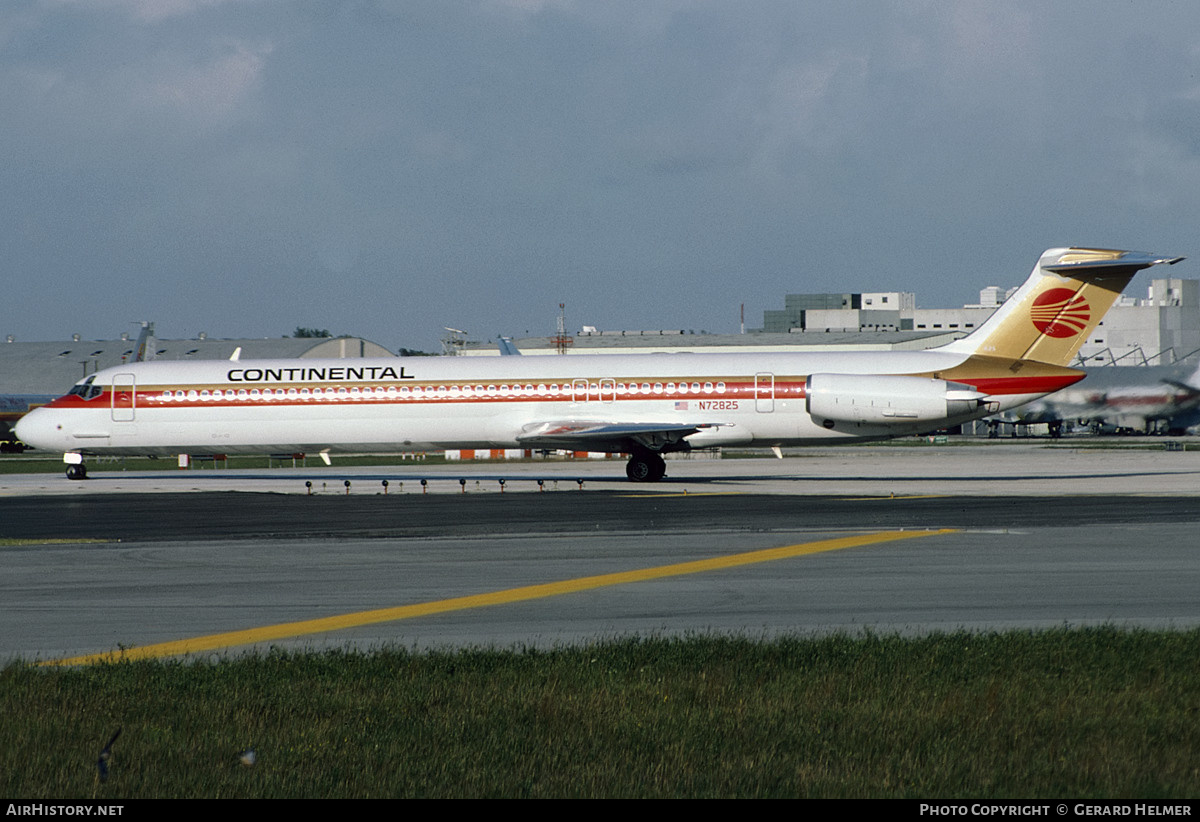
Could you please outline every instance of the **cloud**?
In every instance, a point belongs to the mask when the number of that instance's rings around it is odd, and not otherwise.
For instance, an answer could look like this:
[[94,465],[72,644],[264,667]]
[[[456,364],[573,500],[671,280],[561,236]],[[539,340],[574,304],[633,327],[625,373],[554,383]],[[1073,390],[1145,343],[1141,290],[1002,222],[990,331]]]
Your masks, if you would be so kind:
[[153,24],[180,17],[191,15],[203,10],[211,9],[229,3],[246,3],[252,0],[42,0],[48,7],[61,6],[80,11],[106,11],[117,12],[141,23]]
[[211,54],[205,55],[197,62],[183,59],[181,55],[169,55],[152,77],[142,84],[140,94],[147,103],[172,109],[188,122],[205,126],[223,125],[243,113],[243,108],[260,87],[263,72],[273,47],[266,43],[250,43],[228,40],[214,45]]
[[[81,297],[61,311],[93,318],[104,334],[122,303],[80,285],[99,272],[118,272],[131,291],[160,294],[169,310],[178,290],[216,278],[235,292],[221,315],[232,333],[257,333],[265,304],[283,294],[303,302],[305,284],[336,280],[345,300],[331,301],[324,326],[412,345],[444,324],[521,331],[563,299],[582,321],[612,327],[716,327],[733,300],[777,302],[782,292],[899,289],[947,302],[971,299],[1013,256],[1022,274],[1041,247],[1081,240],[1186,253],[1200,194],[1198,10],[1151,1],[1100,15],[1076,0],[941,3],[643,0],[358,0],[346,3],[195,0],[28,0],[0,20],[0,152],[0,235],[11,270],[25,272],[31,301],[43,282]],[[938,278],[929,262],[970,246],[973,269]],[[410,305],[411,331],[396,331],[390,299]],[[661,300],[630,300],[651,280],[663,286]]]

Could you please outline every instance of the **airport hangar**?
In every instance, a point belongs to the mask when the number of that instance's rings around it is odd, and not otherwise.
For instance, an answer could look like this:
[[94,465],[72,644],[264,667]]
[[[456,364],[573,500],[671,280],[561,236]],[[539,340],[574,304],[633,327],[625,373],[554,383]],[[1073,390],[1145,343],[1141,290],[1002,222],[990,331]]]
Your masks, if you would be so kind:
[[[17,342],[11,336],[0,347],[0,439],[5,439],[17,419],[32,408],[64,394],[79,380],[91,373],[135,360],[138,342],[125,333],[118,340],[84,341],[77,334],[69,341]],[[193,339],[160,339],[150,336],[147,341],[147,359],[176,360],[229,360],[240,348],[239,359],[392,357],[396,355],[381,345],[358,337],[214,339],[202,334]]]

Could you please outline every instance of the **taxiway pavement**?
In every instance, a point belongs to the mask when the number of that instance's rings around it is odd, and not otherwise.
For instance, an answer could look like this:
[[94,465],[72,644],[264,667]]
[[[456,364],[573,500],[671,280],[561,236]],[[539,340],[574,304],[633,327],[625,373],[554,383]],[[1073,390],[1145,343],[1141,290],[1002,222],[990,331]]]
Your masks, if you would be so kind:
[[[1096,447],[1112,438],[1085,441],[975,440],[963,445],[887,444],[796,449],[784,459],[667,459],[668,476],[662,482],[639,487],[665,493],[719,492],[761,494],[924,494],[1034,496],[1070,494],[1145,494],[1200,495],[1200,451],[1166,451],[1166,442],[1152,438],[1131,439],[1132,447]],[[504,493],[577,491],[581,479],[586,490],[629,490],[622,460],[547,460],[480,462],[434,465],[406,461],[389,468],[341,466],[335,465],[232,470],[215,468],[151,471],[125,471],[102,465],[92,467],[87,481],[68,482],[62,474],[0,474],[0,496],[65,495],[74,497],[99,493],[170,493],[232,490],[293,494],[346,494],[346,481],[351,495],[383,493],[385,480],[388,494],[500,493],[502,480]]]
[[[183,654],[196,639],[195,652],[220,655],[252,648],[402,645],[406,647],[545,646],[640,634],[733,633],[758,636],[838,630],[898,632],[1092,624],[1167,627],[1200,626],[1200,540],[1200,455],[1190,452],[1062,450],[990,447],[831,449],[796,459],[671,462],[669,481],[648,488],[620,481],[620,463],[457,465],[417,472],[324,468],[110,475],[76,484],[49,474],[0,477],[0,657],[49,660],[154,646],[158,655]],[[325,483],[310,496],[304,482]]]

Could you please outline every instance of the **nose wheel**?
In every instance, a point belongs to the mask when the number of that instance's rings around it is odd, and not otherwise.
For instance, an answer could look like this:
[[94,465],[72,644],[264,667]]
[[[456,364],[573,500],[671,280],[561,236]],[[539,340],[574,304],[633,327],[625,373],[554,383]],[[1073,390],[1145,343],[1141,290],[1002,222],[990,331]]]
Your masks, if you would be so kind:
[[665,477],[665,462],[660,455],[648,451],[633,454],[626,466],[627,477],[632,481],[639,482],[655,482]]
[[66,477],[70,480],[81,480],[85,479],[87,475],[86,466],[81,463],[68,465],[66,468]]

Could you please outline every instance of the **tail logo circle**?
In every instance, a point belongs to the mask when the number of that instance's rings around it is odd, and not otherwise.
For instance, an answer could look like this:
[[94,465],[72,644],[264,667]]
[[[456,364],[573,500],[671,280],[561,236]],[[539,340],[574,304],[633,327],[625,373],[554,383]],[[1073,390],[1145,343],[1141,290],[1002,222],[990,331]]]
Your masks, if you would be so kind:
[[1090,320],[1090,306],[1084,297],[1067,288],[1051,288],[1035,298],[1030,311],[1030,316],[1034,326],[1044,335],[1054,338],[1065,338],[1074,336],[1085,330]]

